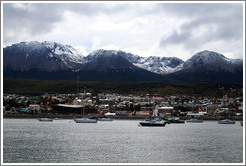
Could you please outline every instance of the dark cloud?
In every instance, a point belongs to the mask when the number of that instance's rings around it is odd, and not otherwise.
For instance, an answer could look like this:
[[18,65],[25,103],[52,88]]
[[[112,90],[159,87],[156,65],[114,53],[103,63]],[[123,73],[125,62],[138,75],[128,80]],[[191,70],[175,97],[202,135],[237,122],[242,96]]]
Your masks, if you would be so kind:
[[17,4],[5,3],[7,4],[3,4],[3,29],[4,41],[6,42],[14,40],[14,41],[19,38],[25,38],[21,40],[25,40],[28,36],[33,36],[45,33],[52,31],[53,25],[57,22],[61,21],[62,19],[63,13],[63,9],[57,4]]

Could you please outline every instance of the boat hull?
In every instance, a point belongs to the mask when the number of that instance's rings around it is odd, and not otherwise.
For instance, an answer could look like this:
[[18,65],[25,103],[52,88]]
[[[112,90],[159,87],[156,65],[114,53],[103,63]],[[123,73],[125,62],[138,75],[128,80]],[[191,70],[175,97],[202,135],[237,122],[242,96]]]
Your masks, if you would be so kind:
[[191,123],[203,123],[203,120],[186,120],[186,122]]
[[222,121],[218,121],[218,124],[235,124],[235,121],[226,121],[220,120]]
[[164,127],[166,124],[166,122],[140,122],[138,123],[142,126],[160,126]]
[[113,121],[113,119],[107,118],[99,118],[98,121]]
[[77,123],[97,123],[98,120],[97,119],[93,119],[84,118],[80,119],[75,119],[74,121]]
[[181,120],[167,120],[167,122],[172,123],[185,123],[185,121]]
[[46,122],[52,122],[53,120],[54,119],[44,118],[40,118],[39,121]]

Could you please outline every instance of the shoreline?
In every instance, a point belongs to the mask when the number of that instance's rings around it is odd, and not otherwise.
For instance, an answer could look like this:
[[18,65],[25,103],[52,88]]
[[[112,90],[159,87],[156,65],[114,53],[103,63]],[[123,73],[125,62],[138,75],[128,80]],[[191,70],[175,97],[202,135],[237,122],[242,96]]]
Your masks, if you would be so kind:
[[[45,115],[41,114],[39,115],[35,115],[17,114],[9,114],[7,115],[3,115],[3,119],[32,119],[45,118],[49,118],[53,119],[56,118],[69,119],[82,118],[81,115]],[[144,119],[148,116],[111,116],[110,118],[114,119],[125,120],[139,120]],[[200,119],[207,120],[220,120],[225,119],[224,116],[204,116]],[[243,121],[243,116],[238,116],[240,117],[232,117],[232,120],[239,121]],[[191,119],[190,116],[182,116],[178,118],[181,120],[186,120]],[[97,116],[99,115],[93,117],[101,118],[103,116]]]

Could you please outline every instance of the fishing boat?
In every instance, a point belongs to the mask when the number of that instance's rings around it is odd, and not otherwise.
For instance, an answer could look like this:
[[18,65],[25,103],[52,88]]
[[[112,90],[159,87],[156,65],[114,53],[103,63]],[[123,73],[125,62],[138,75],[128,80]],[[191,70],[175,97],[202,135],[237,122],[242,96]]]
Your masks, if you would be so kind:
[[48,122],[52,122],[53,120],[54,119],[46,118],[40,118],[39,121]]
[[226,119],[218,121],[218,124],[235,124],[235,121],[233,121],[229,119]]
[[152,127],[156,126],[160,126],[164,127],[165,126],[167,122],[166,122],[163,120],[159,118],[155,118],[149,117],[145,119],[144,120],[139,122],[140,125],[143,126],[154,126]]

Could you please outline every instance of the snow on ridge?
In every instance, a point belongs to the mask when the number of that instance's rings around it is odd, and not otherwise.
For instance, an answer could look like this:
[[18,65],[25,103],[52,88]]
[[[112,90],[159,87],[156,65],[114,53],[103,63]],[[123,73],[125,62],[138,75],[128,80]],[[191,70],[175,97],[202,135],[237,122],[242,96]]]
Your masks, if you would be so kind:
[[183,67],[184,62],[180,59],[173,57],[167,57],[169,58],[152,56],[150,57],[142,57],[140,58],[136,61],[133,64],[138,67],[149,70],[150,71],[159,74],[167,74],[176,72],[182,69]]
[[153,72],[159,74],[167,74],[175,72],[181,70],[184,62],[180,59],[175,57],[161,57],[155,56],[145,57],[141,57],[137,55],[132,55],[134,54],[123,52],[125,51],[117,50],[109,50],[99,49],[90,53],[86,58],[86,62],[87,62],[93,59],[101,57],[120,56],[124,57],[126,59],[133,64],[133,65],[143,69],[145,69],[151,72]]
[[242,59],[232,59],[228,58],[221,54],[211,51],[205,50],[197,53],[185,62],[177,57],[161,57],[155,56],[143,57],[129,53],[119,50],[107,50],[101,49],[95,50],[86,56],[84,56],[78,51],[70,45],[64,45],[59,43],[46,41],[42,42],[33,41],[31,42],[21,42],[20,45],[16,44],[20,47],[24,46],[25,50],[30,48],[32,50],[36,49],[41,50],[47,48],[51,52],[47,55],[51,58],[54,57],[63,60],[65,65],[71,66],[71,63],[82,64],[86,63],[96,58],[103,57],[122,56],[134,65],[140,68],[142,68],[155,73],[162,74],[167,74],[176,72],[185,69],[197,67],[201,67],[206,65],[213,68],[221,67],[221,68],[229,71],[233,71],[233,68],[228,66],[233,65],[235,66],[243,64]]
[[66,63],[68,63],[65,61],[69,61],[77,63],[84,63],[83,57],[84,56],[75,49],[72,46],[68,45],[64,45],[59,43],[47,41],[45,41],[41,43],[55,54],[59,56],[60,56],[61,59]]

